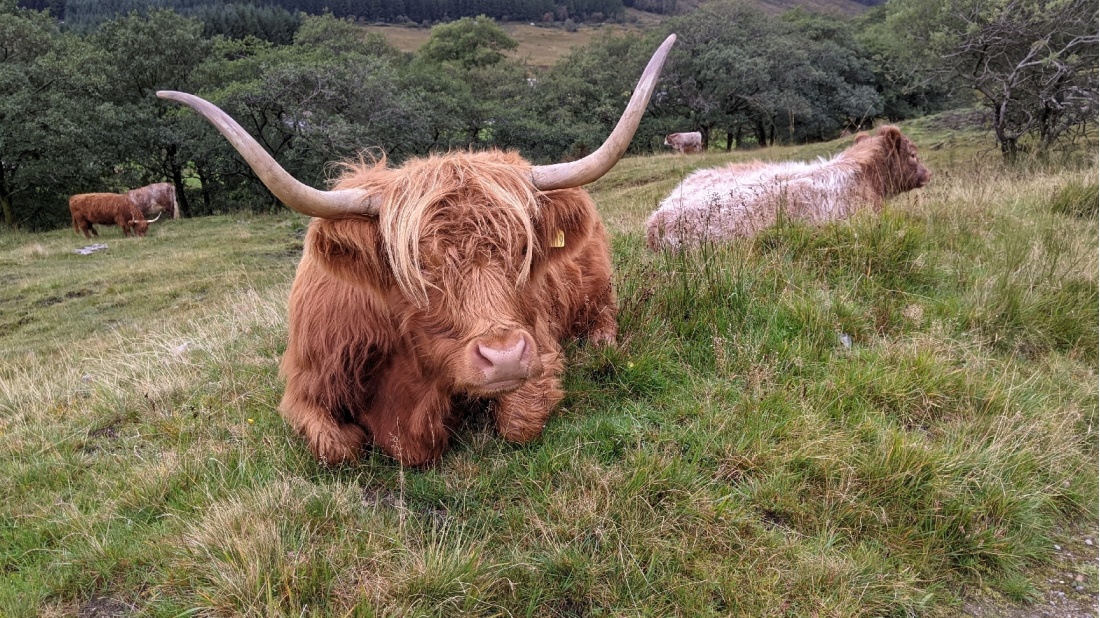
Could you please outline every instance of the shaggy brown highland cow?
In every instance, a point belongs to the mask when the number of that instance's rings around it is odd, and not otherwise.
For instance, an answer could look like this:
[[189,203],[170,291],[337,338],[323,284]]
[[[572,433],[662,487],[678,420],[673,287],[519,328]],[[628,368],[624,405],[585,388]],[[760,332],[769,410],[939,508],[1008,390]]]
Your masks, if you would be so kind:
[[553,408],[561,398],[562,341],[576,336],[600,343],[615,341],[616,311],[607,234],[590,198],[580,187],[604,175],[621,158],[641,118],[674,37],[670,36],[651,59],[621,120],[602,147],[578,162],[534,167],[513,152],[461,152],[412,160],[395,169],[384,164],[349,164],[332,191],[319,191],[294,180],[240,126],[216,107],[194,96],[164,91],[157,95],[187,104],[209,119],[245,158],[272,192],[292,209],[313,216],[290,297],[288,346],[280,370],[287,383],[279,411],[305,438],[316,458],[332,464],[355,461],[372,442],[405,465],[424,465],[440,458],[467,401],[489,399],[497,430],[507,439],[523,443],[539,436]]
[[70,197],[69,204],[74,230],[78,233],[82,232],[88,239],[93,235],[98,236],[98,232],[92,225],[117,225],[122,229],[125,236],[135,235],[141,237],[145,235],[150,224],[157,219],[147,220],[140,210],[126,194],[104,193],[76,194]]
[[811,163],[793,162],[732,164],[722,167],[699,170],[686,177],[663,201],[647,222],[647,243],[652,250],[679,249],[751,235],[783,219],[814,224],[846,218],[863,209],[881,210],[886,199],[904,192],[925,186],[932,176],[918,157],[916,146],[894,126],[884,126],[873,136],[857,135],[854,145],[832,159]]

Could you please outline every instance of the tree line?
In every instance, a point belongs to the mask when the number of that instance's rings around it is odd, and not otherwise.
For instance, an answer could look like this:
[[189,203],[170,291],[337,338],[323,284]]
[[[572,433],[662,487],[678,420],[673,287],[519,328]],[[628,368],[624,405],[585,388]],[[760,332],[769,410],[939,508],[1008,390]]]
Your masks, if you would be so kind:
[[[623,16],[624,0],[236,0],[228,3],[211,0],[20,0],[20,6],[36,10],[48,10],[70,29],[83,30],[95,27],[107,20],[137,12],[143,14],[151,10],[168,9],[180,14],[200,17],[232,12],[243,13],[269,19],[281,19],[301,13],[316,15],[329,13],[337,17],[376,22],[429,24],[482,15],[505,21],[552,21],[617,20]],[[626,6],[634,5],[641,10],[670,14],[676,10],[676,0],[627,0]]]
[[[428,42],[415,53],[402,53],[352,22],[330,14],[303,16],[288,43],[208,32],[203,21],[166,10],[116,17],[85,33],[65,30],[51,13],[18,7],[14,0],[0,0],[0,211],[5,226],[38,229],[68,225],[67,197],[75,193],[122,190],[167,179],[178,187],[182,211],[189,217],[234,209],[274,209],[278,204],[226,142],[197,114],[154,97],[160,88],[196,93],[225,109],[292,173],[313,186],[324,186],[335,159],[384,157],[391,162],[452,149],[512,148],[538,164],[581,157],[602,143],[623,109],[644,64],[663,36],[675,31],[679,37],[646,115],[629,148],[634,154],[658,151],[667,132],[700,130],[713,148],[741,148],[829,139],[882,118],[895,121],[953,106],[987,102],[961,72],[964,62],[951,56],[917,71],[912,49],[896,47],[906,23],[894,20],[922,0],[894,0],[854,24],[798,11],[775,17],[737,2],[714,2],[647,33],[599,36],[587,47],[573,50],[550,69],[534,69],[506,54],[517,45],[490,17],[465,18],[433,27]],[[1042,96],[998,107],[1019,148],[1056,142],[1064,132],[1096,118],[1096,66],[1070,66],[1072,59],[1025,66],[1032,72],[1057,70],[1065,89],[1044,88]],[[1017,90],[1021,97],[1047,82],[1030,73]],[[1088,34],[1082,47],[1060,44],[1080,55],[1087,51]],[[1028,109],[1034,118],[1052,118],[1026,126]]]

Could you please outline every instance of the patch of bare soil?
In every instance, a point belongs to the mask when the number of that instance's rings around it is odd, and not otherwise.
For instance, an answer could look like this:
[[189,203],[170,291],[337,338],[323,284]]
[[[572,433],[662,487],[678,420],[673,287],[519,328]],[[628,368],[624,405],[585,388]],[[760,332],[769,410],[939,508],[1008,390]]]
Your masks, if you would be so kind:
[[1097,579],[1098,561],[1098,537],[1096,529],[1075,531],[1067,534],[1054,547],[1054,558],[1051,564],[1044,569],[1038,598],[1034,603],[1022,604],[990,596],[979,596],[968,600],[962,605],[960,617],[983,618],[1097,618],[1100,614],[1098,610],[1098,583]]
[[127,618],[136,615],[136,609],[131,605],[122,601],[108,597],[98,597],[89,601],[80,607],[78,614],[78,618]]

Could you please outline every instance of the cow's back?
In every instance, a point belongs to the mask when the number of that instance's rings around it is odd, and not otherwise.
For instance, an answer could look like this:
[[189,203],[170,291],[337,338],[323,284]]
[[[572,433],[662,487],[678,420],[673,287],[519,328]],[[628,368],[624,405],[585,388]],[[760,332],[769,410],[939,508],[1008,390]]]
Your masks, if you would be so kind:
[[164,182],[153,184],[131,190],[126,193],[146,217],[155,216],[167,211],[172,218],[179,218],[179,211],[177,203],[175,187],[172,183]]

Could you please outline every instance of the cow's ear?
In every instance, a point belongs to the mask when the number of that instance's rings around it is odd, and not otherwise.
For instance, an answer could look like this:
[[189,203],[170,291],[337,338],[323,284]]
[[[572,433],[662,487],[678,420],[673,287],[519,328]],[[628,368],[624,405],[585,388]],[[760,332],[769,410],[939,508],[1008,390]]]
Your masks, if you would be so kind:
[[354,285],[384,290],[392,286],[392,277],[385,258],[382,237],[378,220],[371,217],[334,220],[312,219],[306,239],[305,251],[312,254],[326,271]]
[[538,215],[534,218],[536,241],[536,257],[542,257],[536,261],[542,263],[571,257],[588,244],[591,235],[599,232],[599,223],[593,202],[586,192],[581,189],[566,189],[543,193]]
[[858,144],[866,140],[870,137],[867,133],[860,133],[855,136],[854,140],[854,144]]
[[900,130],[896,126],[888,125],[879,128],[877,135],[885,139],[886,143],[893,146],[902,142],[904,138]]

